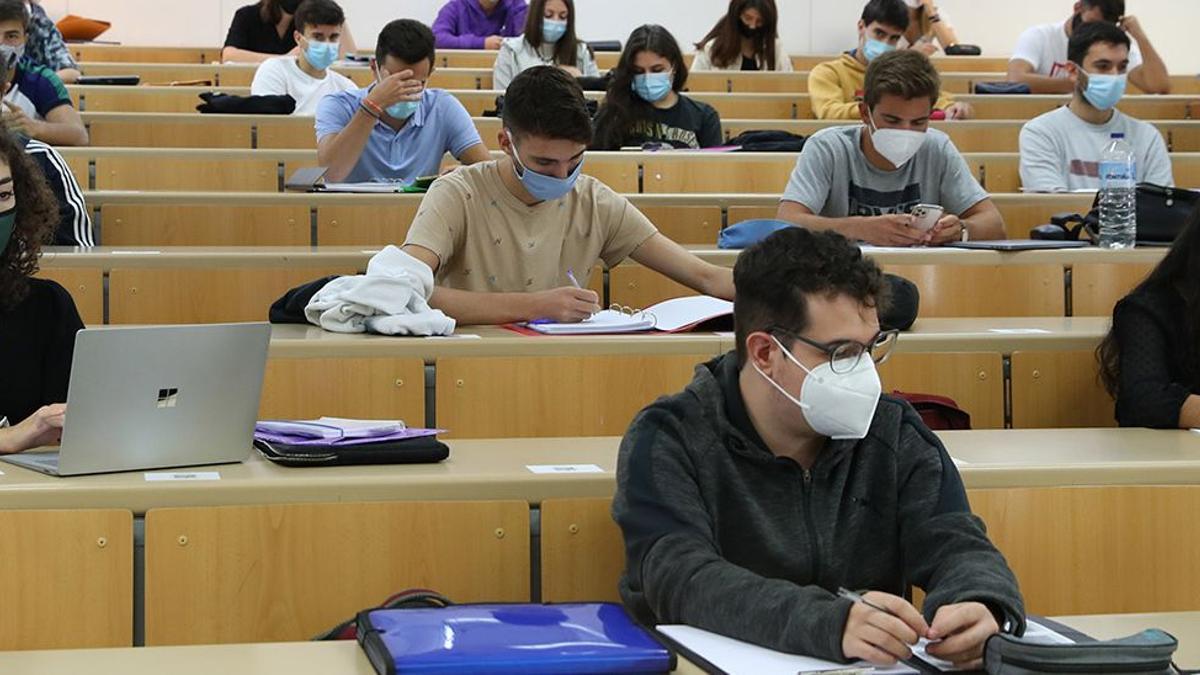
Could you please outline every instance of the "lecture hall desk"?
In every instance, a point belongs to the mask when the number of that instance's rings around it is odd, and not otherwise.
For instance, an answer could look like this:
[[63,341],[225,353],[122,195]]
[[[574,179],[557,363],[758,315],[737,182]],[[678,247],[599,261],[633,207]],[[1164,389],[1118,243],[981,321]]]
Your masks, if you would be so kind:
[[[93,675],[209,675],[214,672],[226,672],[241,675],[377,675],[356,641],[315,643],[274,643],[109,649],[105,650],[71,650],[0,653],[0,669],[30,675],[57,675],[64,672],[85,671]],[[1200,612],[1176,613],[1053,617],[1054,620],[1098,639],[1108,639],[1127,636],[1148,628],[1161,628],[1175,635],[1181,642],[1175,661],[1184,670],[1200,669]],[[680,675],[699,675],[705,671],[682,659],[674,672]]]

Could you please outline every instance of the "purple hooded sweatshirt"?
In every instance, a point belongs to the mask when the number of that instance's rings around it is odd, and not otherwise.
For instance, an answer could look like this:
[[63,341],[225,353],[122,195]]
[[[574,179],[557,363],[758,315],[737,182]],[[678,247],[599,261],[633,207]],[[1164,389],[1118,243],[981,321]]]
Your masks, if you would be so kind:
[[489,15],[483,9],[479,0],[449,0],[440,10],[432,28],[436,38],[436,47],[443,49],[484,49],[486,37],[494,35],[505,37],[515,37],[523,33],[528,7],[525,0],[500,0]]

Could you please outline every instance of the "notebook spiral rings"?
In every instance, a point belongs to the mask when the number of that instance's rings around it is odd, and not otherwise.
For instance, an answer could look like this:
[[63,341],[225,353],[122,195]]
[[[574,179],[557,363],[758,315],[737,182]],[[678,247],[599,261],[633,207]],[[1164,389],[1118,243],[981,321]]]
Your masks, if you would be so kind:
[[614,303],[609,306],[609,310],[628,316],[633,319],[649,319],[652,323],[652,328],[657,326],[658,320],[654,313],[643,309],[637,309],[617,303]]

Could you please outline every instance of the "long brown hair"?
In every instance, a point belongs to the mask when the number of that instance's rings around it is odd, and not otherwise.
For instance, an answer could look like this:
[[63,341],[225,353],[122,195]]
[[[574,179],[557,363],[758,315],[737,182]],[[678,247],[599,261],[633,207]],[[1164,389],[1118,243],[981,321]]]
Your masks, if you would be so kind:
[[[1184,349],[1183,360],[1188,371],[1194,379],[1200,381],[1200,208],[1197,208],[1165,257],[1132,293],[1146,291],[1175,294],[1183,300],[1185,310],[1179,320],[1184,324],[1190,349]],[[1118,397],[1121,366],[1120,346],[1114,325],[1096,350],[1100,370],[1099,374],[1101,383],[1114,398]]]
[[52,240],[59,216],[58,203],[37,166],[28,157],[13,135],[0,132],[0,161],[8,165],[13,178],[12,187],[17,203],[14,231],[7,245],[0,254],[0,309],[8,310],[20,303],[28,294],[30,277],[36,274],[42,246]]
[[[574,0],[562,0],[567,7],[568,15],[566,32],[555,46],[554,59],[556,65],[577,66],[579,42],[576,35],[576,14]],[[524,32],[525,40],[536,50],[540,50],[544,42],[543,33],[543,23],[546,5],[549,0],[532,0],[529,5]]]
[[711,61],[717,68],[728,68],[741,60],[742,29],[741,14],[748,9],[755,9],[761,14],[763,23],[756,37],[755,54],[765,65],[767,70],[776,70],[776,44],[778,37],[778,12],[774,0],[731,0],[728,11],[701,41],[695,45],[698,50],[704,50],[711,41]]
[[598,113],[593,149],[604,150],[619,150],[625,143],[626,136],[637,122],[652,118],[653,106],[634,94],[632,90],[634,63],[641,52],[650,52],[666,59],[672,64],[673,79],[672,88],[677,93],[683,90],[689,76],[689,72],[678,42],[668,30],[658,25],[649,24],[636,28],[630,35],[616,67],[612,70],[605,100]]

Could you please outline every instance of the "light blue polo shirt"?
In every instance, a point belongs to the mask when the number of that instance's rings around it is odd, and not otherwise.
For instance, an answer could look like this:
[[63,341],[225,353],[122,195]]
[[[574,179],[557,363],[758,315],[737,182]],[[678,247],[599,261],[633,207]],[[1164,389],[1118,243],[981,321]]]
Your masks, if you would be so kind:
[[[459,101],[446,91],[438,89],[425,89],[418,109],[399,133],[381,121],[377,122],[358,162],[344,182],[396,181],[408,183],[421,176],[438,175],[446,151],[458,158],[469,148],[483,142],[468,112]],[[370,88],[325,95],[318,105],[315,123],[317,142],[328,135],[342,131],[350,122]]]

